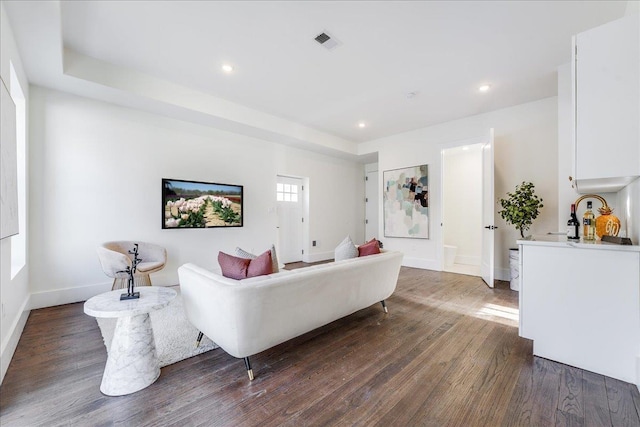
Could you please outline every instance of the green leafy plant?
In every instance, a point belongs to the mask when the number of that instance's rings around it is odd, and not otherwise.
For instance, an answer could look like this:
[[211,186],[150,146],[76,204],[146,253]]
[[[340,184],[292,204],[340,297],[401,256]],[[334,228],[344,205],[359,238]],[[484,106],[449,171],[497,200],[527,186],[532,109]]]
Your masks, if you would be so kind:
[[224,207],[220,213],[221,219],[226,223],[231,223],[238,222],[239,220],[239,214],[235,212],[229,207]]
[[521,237],[524,238],[524,231],[529,229],[533,222],[539,214],[539,210],[543,207],[543,199],[539,197],[535,194],[534,184],[527,182],[523,182],[516,186],[515,193],[508,192],[506,199],[499,199],[499,203],[503,209],[498,212],[507,223],[514,225],[516,229],[520,231]]

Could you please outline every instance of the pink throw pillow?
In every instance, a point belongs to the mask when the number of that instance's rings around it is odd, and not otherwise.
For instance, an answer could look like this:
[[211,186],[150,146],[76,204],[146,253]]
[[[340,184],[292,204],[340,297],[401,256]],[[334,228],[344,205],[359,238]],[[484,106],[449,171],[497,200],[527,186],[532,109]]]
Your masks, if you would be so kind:
[[247,278],[264,275],[272,274],[273,270],[273,266],[272,262],[271,251],[267,249],[267,251],[255,258],[250,260],[247,272]]
[[251,261],[250,259],[241,258],[232,256],[222,252],[219,252],[218,257],[218,262],[221,268],[222,274],[225,277],[238,280],[242,279],[247,278],[247,274],[249,265]]
[[359,257],[376,254],[379,254],[380,252],[378,241],[375,238],[370,241],[358,247]]

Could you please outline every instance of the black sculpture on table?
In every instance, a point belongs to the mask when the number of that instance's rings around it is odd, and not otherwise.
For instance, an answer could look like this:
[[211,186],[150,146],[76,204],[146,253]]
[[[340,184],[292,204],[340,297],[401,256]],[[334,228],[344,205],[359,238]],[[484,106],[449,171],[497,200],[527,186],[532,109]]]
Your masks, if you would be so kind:
[[140,299],[140,292],[134,292],[134,274],[136,273],[137,265],[143,260],[138,257],[138,244],[135,242],[133,251],[129,250],[128,253],[134,255],[132,266],[128,266],[125,270],[117,272],[120,273],[127,273],[129,276],[128,281],[127,294],[121,293],[120,300]]

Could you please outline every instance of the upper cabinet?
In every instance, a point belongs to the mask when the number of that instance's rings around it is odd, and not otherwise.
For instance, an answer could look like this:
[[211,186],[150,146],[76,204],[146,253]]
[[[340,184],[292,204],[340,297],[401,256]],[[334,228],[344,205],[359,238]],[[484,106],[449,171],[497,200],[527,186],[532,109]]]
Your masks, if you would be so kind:
[[573,59],[572,63],[574,115],[575,123],[574,141],[575,153],[573,174],[578,193],[605,192],[617,192],[640,175],[640,20],[638,15],[632,15],[578,34],[573,39]]

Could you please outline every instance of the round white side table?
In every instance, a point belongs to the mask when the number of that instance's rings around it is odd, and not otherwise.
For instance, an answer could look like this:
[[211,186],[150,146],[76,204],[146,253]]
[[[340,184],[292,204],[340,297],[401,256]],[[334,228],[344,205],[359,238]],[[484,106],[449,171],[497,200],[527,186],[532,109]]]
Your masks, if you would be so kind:
[[136,292],[140,291],[140,298],[131,300],[120,300],[120,295],[127,290],[120,289],[94,296],[85,302],[84,311],[87,315],[105,318],[117,318],[117,321],[100,388],[102,393],[109,396],[118,396],[134,393],[152,384],[160,376],[160,370],[149,312],[165,307],[177,295],[176,290],[164,287],[153,286],[149,287],[136,287]]

